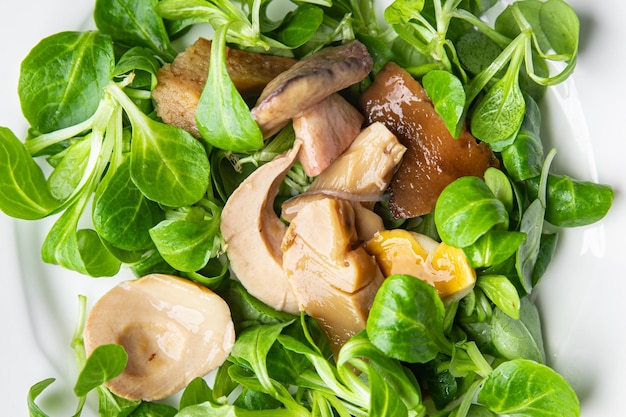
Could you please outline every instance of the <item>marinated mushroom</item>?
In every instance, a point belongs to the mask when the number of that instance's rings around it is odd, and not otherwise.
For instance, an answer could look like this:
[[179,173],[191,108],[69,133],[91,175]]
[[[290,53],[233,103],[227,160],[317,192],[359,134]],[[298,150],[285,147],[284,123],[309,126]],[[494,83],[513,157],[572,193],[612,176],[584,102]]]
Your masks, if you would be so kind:
[[294,313],[299,311],[297,301],[282,267],[282,257],[281,242],[287,229],[274,211],[273,204],[281,182],[294,162],[301,145],[297,141],[292,149],[257,169],[239,185],[229,198],[222,211],[221,224],[221,232],[227,244],[226,250],[232,271],[249,293],[274,309]]
[[354,140],[360,132],[364,118],[357,110],[336,92],[306,110],[293,119],[293,128],[297,139],[301,141],[303,145],[299,155],[299,159],[307,176],[313,177],[318,175],[332,163]]
[[395,218],[417,217],[431,212],[441,191],[454,180],[462,176],[482,176],[487,167],[499,165],[497,160],[485,142],[479,144],[465,127],[459,138],[455,139],[449,132],[440,116],[436,112],[433,105],[423,87],[405,70],[393,63],[388,63],[380,70],[372,84],[364,92],[359,102],[369,123],[380,122],[389,128],[407,148],[406,154],[391,181],[389,206]]
[[462,249],[452,247],[442,242],[438,242],[425,235],[401,229],[379,231],[365,244],[366,251],[375,257],[384,275],[405,274],[412,275],[429,283],[436,288],[440,297],[450,300],[460,299],[472,289],[476,281],[476,275]]
[[122,282],[109,291],[95,304],[90,313],[84,331],[84,341],[87,355],[97,347],[106,344],[121,344],[128,354],[128,363],[123,373],[105,384],[113,393],[127,399],[152,401],[164,398],[185,387],[192,379],[203,376],[220,366],[230,353],[235,341],[235,332],[228,305],[224,300],[207,288],[187,280],[169,275],[152,274],[135,280]]
[[284,203],[282,209],[282,215],[287,221],[291,220],[302,206],[313,200],[330,196],[355,202],[373,202],[379,200],[387,188],[392,176],[401,160],[406,149],[389,130],[382,123],[373,123],[361,132],[347,150],[342,153],[333,163],[314,179],[307,192]]
[[373,60],[363,44],[356,40],[339,46],[325,48],[301,60],[269,82],[262,92],[256,105],[252,110],[253,117],[257,122],[265,137],[270,137],[286,125],[288,121],[332,94],[361,81],[369,74],[373,65]]
[[300,303],[300,309],[316,319],[328,337],[335,355],[351,336],[364,329],[369,311],[375,295],[383,280],[383,276],[374,258],[361,247],[355,245],[357,240],[354,210],[349,202],[328,198],[324,198],[307,204],[300,210],[291,223],[282,243],[284,268]]
[[[165,64],[158,72],[157,77],[158,81],[153,91],[157,114],[167,123],[180,127],[195,136],[200,137],[196,124],[195,117],[196,108],[201,94],[207,79],[210,59],[211,41],[200,37],[196,42],[178,55],[171,64]],[[234,49],[226,48],[226,64],[228,73],[237,89],[244,98],[257,97],[268,83],[279,74],[291,67],[297,61],[291,58],[268,55]]]
[[376,199],[385,192],[394,173],[406,150],[405,146],[401,144],[393,133],[383,123],[373,123],[362,131],[346,151],[324,172],[315,179],[307,191],[313,192],[334,191],[341,194],[363,197],[364,201]]
[[355,213],[355,225],[358,241],[367,241],[373,238],[378,233],[385,230],[385,226],[383,220],[380,216],[370,209],[365,207],[361,203],[351,202]]

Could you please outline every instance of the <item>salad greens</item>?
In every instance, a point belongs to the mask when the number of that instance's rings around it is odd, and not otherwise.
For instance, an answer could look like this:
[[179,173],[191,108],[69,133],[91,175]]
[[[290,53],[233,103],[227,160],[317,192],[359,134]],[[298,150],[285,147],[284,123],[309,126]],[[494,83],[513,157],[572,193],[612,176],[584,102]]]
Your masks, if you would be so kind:
[[[578,416],[581,410],[577,396],[567,382],[546,364],[539,312],[528,297],[546,271],[558,243],[558,227],[584,226],[600,220],[612,206],[612,188],[549,172],[556,151],[543,152],[540,101],[547,87],[565,80],[576,67],[579,19],[564,0],[500,2],[493,0],[395,0],[377,17],[373,0],[95,0],[95,31],[56,33],[37,44],[22,63],[18,94],[30,129],[23,143],[8,128],[0,127],[0,210],[10,216],[31,221],[59,214],[42,245],[42,260],[95,277],[115,275],[124,265],[139,275],[158,272],[177,274],[212,288],[229,302],[238,337],[228,361],[218,370],[212,388],[202,378],[189,383],[177,405],[125,400],[113,394],[103,384],[123,371],[128,356],[120,345],[101,346],[86,359],[81,337],[85,314],[83,300],[73,344],[80,369],[75,388],[80,416],[87,393],[97,391],[100,416],[493,416],[499,414],[539,416]],[[291,146],[295,137],[290,125],[266,142],[226,71],[224,46],[298,58],[302,58],[326,46],[354,39],[364,42],[376,62],[370,78],[342,93],[352,100],[386,62],[396,62],[421,81],[451,134],[457,138],[464,124],[497,154],[501,168],[489,168],[483,177],[461,177],[442,191],[433,213],[415,219],[393,220],[384,201],[375,206],[388,225],[422,233],[463,250],[477,275],[476,287],[461,298],[442,301],[433,287],[416,278],[398,274],[387,278],[377,293],[365,330],[348,341],[335,358],[318,324],[304,313],[299,317],[275,311],[252,297],[229,273],[220,223],[221,211],[230,194],[247,175]],[[214,31],[209,77],[200,99],[197,121],[202,140],[158,120],[151,95],[160,66],[172,61],[191,26],[208,23]],[[296,163],[281,188],[278,201],[304,191],[311,182]],[[49,378],[32,386],[27,402],[31,416],[47,416],[35,401],[54,380]],[[496,18],[493,12],[495,3],[503,10]]]

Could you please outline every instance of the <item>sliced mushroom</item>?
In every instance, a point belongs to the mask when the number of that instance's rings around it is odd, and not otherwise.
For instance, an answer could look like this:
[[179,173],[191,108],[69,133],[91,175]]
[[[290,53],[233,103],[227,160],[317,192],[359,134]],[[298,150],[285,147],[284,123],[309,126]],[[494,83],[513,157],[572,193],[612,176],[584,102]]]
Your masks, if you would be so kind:
[[373,238],[376,234],[385,230],[385,226],[381,217],[369,208],[364,207],[361,203],[355,202],[351,202],[353,208],[355,213],[355,224],[358,241],[367,241]]
[[287,228],[274,212],[273,203],[281,183],[287,172],[293,164],[300,148],[300,143],[296,142],[292,149],[257,169],[239,185],[229,198],[222,212],[221,223],[221,232],[227,244],[227,253],[232,271],[249,293],[275,309],[293,313],[299,312],[297,300],[282,268],[282,259],[281,242],[286,232]]
[[252,115],[259,125],[265,137],[271,136],[286,125],[288,121],[332,94],[359,82],[369,74],[373,65],[373,60],[364,45],[358,41],[353,41],[340,46],[325,48],[301,60],[271,81],[262,92],[256,105],[252,110]]
[[303,143],[299,158],[306,174],[311,177],[318,175],[332,163],[355,139],[360,131],[364,118],[357,110],[336,92],[301,113],[298,117],[293,119],[293,127],[296,138]]
[[[153,91],[157,113],[166,123],[180,127],[198,137],[200,136],[196,126],[195,117],[196,108],[207,78],[210,59],[211,41],[200,37],[196,42],[178,55],[171,64],[164,65],[159,71],[157,75],[158,82]],[[226,64],[228,73],[237,89],[243,97],[256,97],[271,80],[294,64],[296,60],[289,58],[262,54],[227,48],[226,53]]]
[[331,190],[356,196],[373,197],[381,195],[387,188],[392,177],[406,150],[405,146],[401,144],[393,133],[382,123],[373,123],[363,130],[346,151],[327,169],[314,180],[308,190],[313,192]]
[[154,274],[135,280],[122,282],[105,294],[95,305],[89,315],[84,332],[84,341],[87,354],[91,354],[96,347],[106,344],[121,344],[128,354],[128,363],[123,373],[106,384],[113,393],[127,399],[152,401],[164,398],[182,389],[194,378],[203,376],[222,364],[229,354],[235,341],[235,332],[228,305],[217,295],[203,286],[178,277]]
[[[369,208],[365,207],[364,204],[357,200],[351,199],[349,200],[345,199],[344,201],[352,205],[355,215],[355,224],[357,239],[359,241],[367,241],[373,238],[379,232],[385,230],[384,222],[381,217]],[[322,199],[333,198],[331,191],[327,194],[319,193],[302,194],[290,200],[283,204],[283,218],[287,221],[291,222],[302,208],[311,203]],[[342,200],[342,198],[336,196],[335,199]]]
[[314,180],[307,192],[284,203],[282,209],[282,216],[289,221],[302,206],[315,199],[327,196],[358,202],[372,202],[378,200],[388,186],[392,176],[401,160],[406,149],[382,123],[374,123],[362,131],[345,152],[318,176]]
[[395,218],[403,218],[416,217],[431,212],[440,193],[448,184],[459,177],[468,175],[481,176],[490,165],[498,166],[498,161],[485,143],[479,143],[465,128],[458,139],[454,139],[435,110],[423,87],[405,70],[393,63],[388,63],[378,73],[372,85],[366,89],[359,101],[369,123],[380,122],[386,125],[408,149],[391,183],[391,195],[389,206]]
[[349,202],[328,198],[312,202],[303,207],[291,223],[283,241],[283,266],[300,303],[300,308],[316,319],[327,335],[336,354],[342,345],[352,336],[365,328],[367,317],[377,290],[382,283],[383,276],[374,258],[361,247],[353,247],[357,238],[353,208]]

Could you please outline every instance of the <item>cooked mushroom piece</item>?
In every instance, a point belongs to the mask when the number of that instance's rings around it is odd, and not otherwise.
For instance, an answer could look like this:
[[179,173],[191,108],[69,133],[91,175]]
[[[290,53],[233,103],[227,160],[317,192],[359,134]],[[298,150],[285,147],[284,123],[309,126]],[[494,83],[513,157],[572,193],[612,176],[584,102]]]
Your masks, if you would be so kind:
[[370,209],[365,207],[361,203],[351,202],[353,208],[355,212],[355,225],[358,241],[368,241],[373,238],[376,234],[385,230],[385,226],[383,220],[380,216]]
[[257,121],[265,137],[270,137],[287,124],[289,120],[321,101],[333,93],[337,92],[363,80],[369,73],[373,65],[373,60],[363,44],[356,40],[339,46],[325,48],[301,60],[268,83],[252,111],[253,118]]
[[127,399],[152,401],[161,399],[173,394],[183,388],[194,378],[203,376],[220,366],[227,358],[235,341],[235,332],[228,305],[224,300],[207,288],[187,280],[169,275],[153,274],[138,279],[120,283],[99,299],[90,312],[84,331],[84,341],[87,354],[91,354],[96,347],[106,344],[121,344],[128,354],[128,363],[123,373],[105,384],[113,393]]
[[[200,37],[196,42],[178,55],[171,64],[164,65],[158,72],[157,76],[158,82],[153,91],[157,113],[165,122],[182,128],[195,136],[200,137],[196,126],[195,115],[197,105],[207,79],[210,59],[211,41]],[[237,89],[244,98],[253,98],[258,96],[266,85],[279,74],[291,67],[297,61],[290,58],[262,54],[234,49],[226,48],[226,64],[228,73]]]
[[294,313],[299,312],[297,302],[282,266],[281,242],[286,232],[287,228],[281,221],[274,211],[273,203],[283,179],[295,160],[300,148],[300,142],[296,142],[292,149],[257,169],[239,185],[229,198],[222,212],[221,223],[221,232],[227,244],[226,250],[232,271],[249,293],[274,309]]
[[388,63],[378,73],[372,85],[365,90],[359,102],[369,123],[380,122],[389,128],[408,149],[391,182],[390,208],[395,218],[404,218],[415,217],[432,212],[440,192],[452,181],[462,176],[481,176],[490,165],[498,166],[498,161],[485,143],[480,143],[464,128],[458,140],[453,138],[442,119],[436,112],[433,105],[422,86],[405,70],[393,63]]
[[440,243],[425,235],[401,229],[379,231],[365,245],[366,251],[376,257],[378,263],[385,276],[396,274],[405,274],[412,275],[429,283],[436,288],[440,297],[449,300],[458,300],[472,290],[476,281],[476,275],[462,249],[452,247],[442,242]]
[[308,190],[312,192],[334,191],[348,195],[361,196],[366,199],[375,198],[385,192],[394,173],[406,150],[405,146],[401,144],[393,133],[382,123],[373,123],[363,130],[346,151],[327,169],[314,180]]
[[364,118],[357,110],[336,92],[306,110],[292,120],[296,139],[302,141],[303,145],[299,155],[299,159],[306,174],[311,177],[319,175],[325,169],[353,142],[361,130]]
[[327,168],[318,176],[314,180],[305,194],[296,197],[284,203],[282,207],[282,215],[288,221],[293,218],[302,205],[316,199],[330,196],[355,202],[372,202],[378,200],[388,187],[391,178],[402,158],[406,149],[389,130],[382,123],[373,123],[362,131],[348,148]]
[[377,290],[382,283],[383,276],[374,258],[361,247],[354,247],[357,240],[353,207],[349,202],[328,198],[324,198],[308,204],[301,209],[291,223],[283,241],[283,266],[300,303],[300,309],[316,319],[328,337],[335,355],[351,336],[364,329],[371,305]]

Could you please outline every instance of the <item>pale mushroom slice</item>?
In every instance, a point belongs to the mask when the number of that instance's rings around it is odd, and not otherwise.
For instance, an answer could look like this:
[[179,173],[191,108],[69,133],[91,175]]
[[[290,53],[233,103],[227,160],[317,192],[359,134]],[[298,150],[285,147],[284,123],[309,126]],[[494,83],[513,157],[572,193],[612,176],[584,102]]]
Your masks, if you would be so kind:
[[380,216],[370,209],[365,207],[361,203],[355,202],[351,202],[353,208],[355,213],[355,225],[358,241],[367,241],[373,238],[378,233],[385,230],[384,220]]
[[313,181],[308,191],[314,192],[332,190],[350,195],[360,195],[364,197],[376,198],[386,190],[394,173],[406,150],[405,146],[400,143],[397,138],[384,124],[376,122],[363,129],[351,145],[338,159]]
[[376,122],[361,131],[349,147],[313,181],[307,192],[285,202],[282,207],[282,215],[288,222],[292,219],[302,206],[313,200],[330,196],[336,198],[348,200],[356,203],[377,201],[386,190],[393,175],[402,159],[406,149],[397,139],[395,135],[381,123]]
[[365,328],[367,317],[375,295],[384,278],[374,257],[368,254],[363,247],[354,247],[356,238],[355,215],[350,202],[328,198],[312,202],[301,209],[291,223],[283,241],[283,266],[300,303],[300,308],[312,317],[316,319],[328,337],[335,354],[350,337]]
[[123,346],[128,355],[128,363],[123,373],[105,384],[116,395],[132,400],[154,401],[168,397],[183,388],[194,378],[204,376],[221,365],[230,353],[235,341],[235,332],[228,305],[224,300],[207,288],[188,280],[169,275],[153,274],[141,278],[120,283],[99,299],[90,312],[84,331],[84,341],[87,354],[91,354],[96,347],[107,344],[118,344]]
[[301,144],[297,141],[292,149],[257,169],[239,185],[229,198],[222,212],[221,221],[221,232],[227,244],[226,250],[232,271],[248,292],[266,304],[277,310],[293,313],[298,313],[298,303],[282,267],[282,253],[280,245],[287,228],[274,212],[273,203],[283,179],[295,160]]
[[321,101],[333,93],[337,92],[361,81],[369,74],[373,66],[373,60],[366,48],[361,42],[355,40],[339,46],[325,48],[299,61],[267,84],[252,111],[252,115],[258,124],[266,138],[271,136],[285,126],[289,120]]

